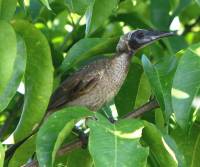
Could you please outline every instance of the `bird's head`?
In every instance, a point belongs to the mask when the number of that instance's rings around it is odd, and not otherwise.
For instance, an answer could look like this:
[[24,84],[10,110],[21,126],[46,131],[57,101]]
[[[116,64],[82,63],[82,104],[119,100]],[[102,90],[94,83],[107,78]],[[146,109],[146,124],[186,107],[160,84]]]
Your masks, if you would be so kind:
[[132,31],[122,36],[119,41],[117,47],[117,52],[125,52],[130,54],[134,53],[140,49],[161,38],[171,36],[176,34],[173,32],[165,32],[152,30],[138,29],[139,30]]

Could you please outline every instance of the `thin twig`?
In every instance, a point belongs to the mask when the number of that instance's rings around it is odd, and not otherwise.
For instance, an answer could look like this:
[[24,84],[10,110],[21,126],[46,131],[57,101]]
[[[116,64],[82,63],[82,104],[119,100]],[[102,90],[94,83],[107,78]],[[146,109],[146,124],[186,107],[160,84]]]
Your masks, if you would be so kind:
[[194,23],[190,24],[186,24],[185,26],[185,30],[184,30],[182,35],[184,35],[190,32],[191,32],[192,28],[199,24],[200,22],[200,15],[195,21]]
[[[144,113],[152,110],[159,107],[159,106],[156,100],[154,100],[156,99],[152,100],[145,104],[140,107],[132,112],[129,113],[123,117],[123,119],[130,118],[135,118],[139,117],[144,114]],[[67,153],[69,153],[75,150],[76,149],[81,148],[83,145],[83,141],[82,143],[81,139],[76,139],[70,143],[67,144],[60,148],[57,153],[57,156],[61,156]],[[38,162],[37,160],[33,160],[33,161],[25,165],[24,167],[38,167]]]
[[73,25],[73,30],[65,35],[64,39],[59,49],[60,51],[64,51],[65,50],[65,46],[67,42],[72,35],[73,33],[77,28],[82,18],[82,16],[81,16],[76,23],[76,24]]
[[[61,156],[65,154],[69,153],[77,149],[81,148],[83,143],[82,142],[80,139],[76,139],[70,143],[67,144],[60,148],[58,152],[57,151],[57,156]],[[38,167],[39,165],[37,160],[34,160],[29,163],[23,166],[24,167]]]
[[129,113],[124,116],[123,118],[135,118],[139,117],[145,113],[146,112],[151,111],[151,110],[159,107],[159,105],[156,100],[152,100],[147,103],[143,105],[137,109],[132,112]]
[[66,6],[66,9],[69,15],[71,22],[73,26],[74,28],[75,26],[75,24],[72,16],[71,13],[70,9]]
[[81,148],[83,144],[83,142],[79,139],[77,139],[75,140],[70,143],[65,145],[58,150],[57,155],[57,156],[61,156],[67,153],[69,153],[76,149]]

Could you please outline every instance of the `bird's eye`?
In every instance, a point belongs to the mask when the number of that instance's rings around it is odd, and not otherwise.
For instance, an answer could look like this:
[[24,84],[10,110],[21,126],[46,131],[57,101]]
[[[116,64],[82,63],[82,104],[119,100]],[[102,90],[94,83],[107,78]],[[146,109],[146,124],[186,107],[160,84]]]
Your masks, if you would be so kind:
[[144,33],[143,32],[139,32],[137,35],[137,39],[138,38],[140,39],[144,37]]

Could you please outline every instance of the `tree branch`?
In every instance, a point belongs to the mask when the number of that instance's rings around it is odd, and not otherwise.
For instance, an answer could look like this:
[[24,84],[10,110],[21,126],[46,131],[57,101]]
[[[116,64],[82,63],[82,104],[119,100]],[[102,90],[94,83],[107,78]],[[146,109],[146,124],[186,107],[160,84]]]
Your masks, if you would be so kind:
[[124,116],[123,118],[135,118],[139,117],[145,113],[146,112],[151,111],[151,110],[159,107],[159,105],[155,99],[152,100],[145,104],[140,107],[132,112],[129,113]]
[[70,143],[65,145],[58,150],[57,155],[60,156],[64,155],[64,154],[72,152],[74,150],[82,147],[83,143],[80,139],[76,139]]
[[[70,143],[67,144],[60,148],[57,153],[57,156],[61,156],[67,153],[69,153],[77,149],[81,148],[83,144],[81,140],[80,139],[76,139]],[[34,160],[29,163],[23,166],[24,167],[38,167],[39,165],[37,160]]]
[[191,32],[192,28],[199,24],[200,22],[200,15],[195,21],[194,23],[190,24],[186,24],[185,27],[184,31],[182,35],[184,35],[190,32]]
[[[145,104],[140,107],[132,112],[129,113],[122,118],[124,119],[131,118],[135,118],[139,117],[144,114],[144,113],[152,110],[159,107],[159,106],[156,100],[154,100],[156,99],[152,100]],[[57,156],[61,156],[67,153],[69,153],[75,150],[76,149],[81,148],[83,146],[83,142],[79,139],[76,139],[70,143],[67,144],[60,148],[57,153]],[[37,160],[33,160],[33,161],[25,165],[24,167],[38,167],[38,162]]]

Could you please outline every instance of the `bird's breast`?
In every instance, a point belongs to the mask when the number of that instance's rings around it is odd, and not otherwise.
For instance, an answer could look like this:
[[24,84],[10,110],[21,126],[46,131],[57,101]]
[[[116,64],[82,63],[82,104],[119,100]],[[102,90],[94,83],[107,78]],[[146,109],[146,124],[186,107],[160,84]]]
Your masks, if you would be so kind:
[[101,108],[104,103],[108,102],[117,94],[123,83],[127,75],[128,69],[129,64],[128,55],[122,55],[115,57],[109,61],[110,62],[104,64],[104,68],[100,72],[102,73],[102,77],[99,80],[94,88],[88,93],[69,103],[69,105],[79,104],[80,105],[86,106],[90,109],[95,111]]

